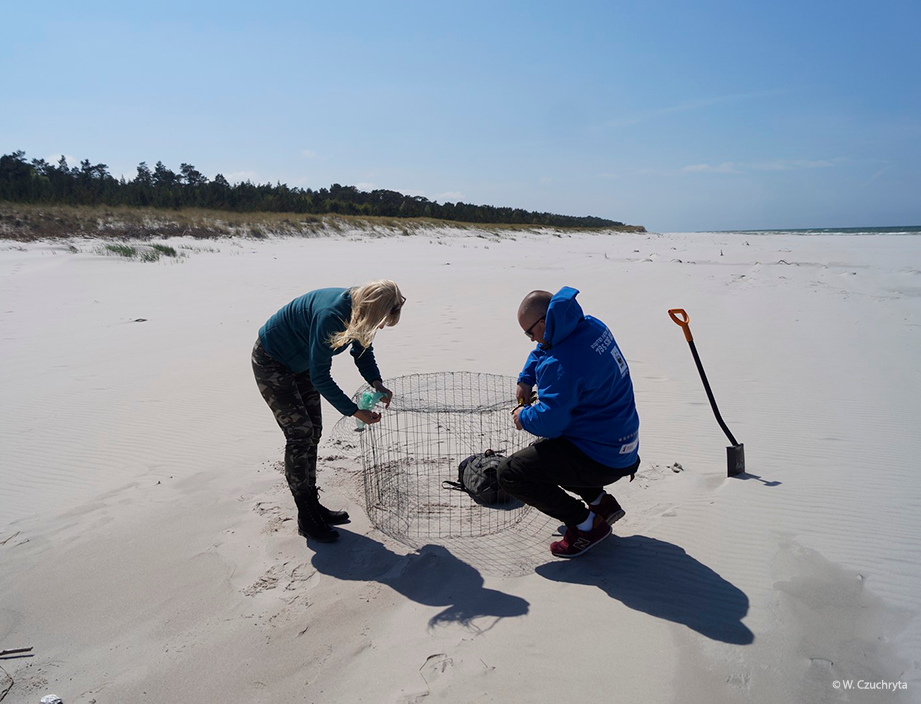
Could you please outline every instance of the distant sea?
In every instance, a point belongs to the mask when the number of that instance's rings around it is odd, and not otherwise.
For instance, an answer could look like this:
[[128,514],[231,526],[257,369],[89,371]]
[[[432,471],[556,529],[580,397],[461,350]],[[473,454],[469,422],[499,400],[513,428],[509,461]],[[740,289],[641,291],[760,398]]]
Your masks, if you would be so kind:
[[737,230],[719,231],[728,234],[757,235],[797,235],[801,236],[834,235],[854,236],[861,235],[921,235],[921,226],[902,226],[900,227],[888,227],[826,228],[792,229],[752,230]]

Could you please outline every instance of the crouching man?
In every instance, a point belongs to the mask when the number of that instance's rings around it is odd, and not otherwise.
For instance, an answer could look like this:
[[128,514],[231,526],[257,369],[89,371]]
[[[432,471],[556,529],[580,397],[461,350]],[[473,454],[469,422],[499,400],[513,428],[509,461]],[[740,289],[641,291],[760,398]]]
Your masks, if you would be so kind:
[[[515,425],[542,439],[504,459],[498,469],[498,482],[510,494],[567,525],[563,540],[551,543],[550,550],[557,557],[575,557],[587,551],[611,534],[611,525],[626,514],[615,498],[603,488],[629,474],[631,481],[638,467],[638,417],[628,366],[608,327],[598,319],[585,315],[576,299],[577,290],[566,286],[554,295],[546,291],[532,291],[523,300],[518,311],[518,322],[527,337],[539,344],[530,354],[517,382],[519,405],[512,413]],[[528,404],[536,384],[537,402]],[[581,496],[581,502],[566,492]]]

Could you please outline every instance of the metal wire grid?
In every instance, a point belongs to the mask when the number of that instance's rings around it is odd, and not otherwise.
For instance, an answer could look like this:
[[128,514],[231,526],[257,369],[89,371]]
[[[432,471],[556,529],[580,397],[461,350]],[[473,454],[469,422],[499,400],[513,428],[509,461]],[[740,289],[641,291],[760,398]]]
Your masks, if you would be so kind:
[[[359,433],[366,508],[371,521],[379,530],[411,546],[434,539],[479,537],[501,533],[521,522],[531,511],[531,507],[517,503],[502,507],[479,506],[466,493],[443,488],[443,480],[457,481],[458,464],[467,456],[490,449],[507,456],[533,441],[533,436],[514,428],[510,416],[515,396],[515,379],[507,376],[468,372],[441,372],[406,376],[387,381],[395,397],[379,423],[367,427]],[[369,387],[364,387],[355,394],[357,399]]]

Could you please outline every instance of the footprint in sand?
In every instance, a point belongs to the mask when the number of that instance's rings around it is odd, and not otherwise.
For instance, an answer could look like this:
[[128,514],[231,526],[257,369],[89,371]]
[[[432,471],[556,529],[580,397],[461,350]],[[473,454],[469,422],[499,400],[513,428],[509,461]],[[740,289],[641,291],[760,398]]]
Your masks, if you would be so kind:
[[318,571],[310,563],[303,563],[293,568],[286,576],[290,580],[284,589],[287,591],[300,591],[311,590],[317,587],[320,581],[321,577]]
[[253,509],[259,516],[272,515],[279,515],[281,511],[280,506],[273,502],[261,501],[256,503]]
[[258,579],[251,585],[242,590],[244,595],[249,596],[254,596],[262,592],[276,588],[279,580],[279,568],[277,565],[270,568]]
[[636,480],[640,486],[647,486],[650,482],[659,480],[675,474],[679,474],[685,471],[684,466],[677,462],[667,465],[663,465],[656,463],[650,463],[637,471]]
[[446,672],[449,668],[453,668],[454,664],[453,659],[442,653],[438,653],[429,656],[423,665],[420,669],[420,673],[427,684],[430,685]]
[[276,533],[288,530],[289,523],[294,519],[288,516],[275,515],[271,517],[262,530],[261,533],[265,535]]

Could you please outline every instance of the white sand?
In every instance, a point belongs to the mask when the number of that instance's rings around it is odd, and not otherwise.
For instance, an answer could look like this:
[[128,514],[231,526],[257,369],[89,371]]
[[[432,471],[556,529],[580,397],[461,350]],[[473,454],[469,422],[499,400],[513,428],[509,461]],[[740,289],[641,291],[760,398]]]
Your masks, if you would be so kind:
[[[6,702],[35,702],[50,692],[75,702],[572,702],[589,700],[648,702],[921,702],[921,431],[921,238],[713,235],[518,235],[513,241],[440,230],[430,236],[186,243],[215,251],[192,251],[180,262],[143,263],[95,254],[92,243],[0,245],[0,649],[33,646],[33,658],[0,659],[0,695],[13,678]],[[609,323],[631,366],[640,414],[642,470],[635,483],[614,486],[627,514],[613,537],[577,561],[557,561],[544,551],[552,537],[542,524],[520,553],[528,568],[508,577],[488,555],[446,541],[414,551],[374,530],[363,511],[360,465],[328,443],[321,449],[320,478],[329,505],[348,508],[354,518],[339,543],[314,549],[295,534],[293,505],[278,469],[283,439],[253,382],[248,357],[259,326],[281,305],[310,288],[357,283],[382,276],[397,279],[409,300],[400,326],[379,333],[375,346],[384,377],[454,369],[516,375],[530,348],[514,319],[520,297],[533,288],[577,287],[583,309]],[[669,307],[685,307],[723,417],[746,451],[748,478],[726,479],[725,438],[714,420],[682,332],[665,314]],[[835,680],[906,683],[907,691],[835,691]],[[334,377],[349,394],[362,383],[347,354],[334,363]],[[325,406],[327,432],[339,416]]]

